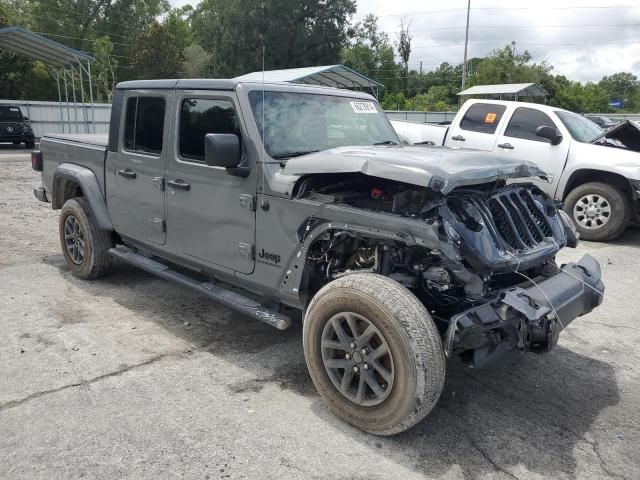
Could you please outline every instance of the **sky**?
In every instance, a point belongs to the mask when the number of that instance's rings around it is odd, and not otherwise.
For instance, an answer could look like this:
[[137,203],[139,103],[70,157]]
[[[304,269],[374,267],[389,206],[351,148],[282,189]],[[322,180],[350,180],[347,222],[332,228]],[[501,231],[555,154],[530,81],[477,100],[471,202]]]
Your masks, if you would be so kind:
[[[471,0],[468,58],[483,56],[514,41],[517,51],[528,50],[536,63],[545,60],[554,66],[553,73],[584,82],[600,80],[603,76],[622,71],[631,72],[640,77],[640,0],[538,0],[534,1],[492,0]],[[397,43],[401,20],[409,22],[412,45],[410,68],[418,70],[421,61],[425,72],[445,61],[456,65],[463,61],[467,0],[432,1],[428,0],[358,0],[358,10],[353,20],[362,20],[369,12],[377,15],[380,28],[387,32],[392,43]],[[197,0],[170,0],[174,7],[187,3],[195,5]]]

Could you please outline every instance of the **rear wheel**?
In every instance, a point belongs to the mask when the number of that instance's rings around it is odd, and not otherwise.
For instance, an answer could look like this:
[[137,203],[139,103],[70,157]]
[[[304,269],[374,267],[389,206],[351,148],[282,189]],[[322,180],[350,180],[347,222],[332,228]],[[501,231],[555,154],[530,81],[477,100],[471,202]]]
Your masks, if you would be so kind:
[[614,239],[626,228],[630,220],[631,208],[627,199],[623,192],[611,185],[598,182],[591,182],[579,186],[572,190],[566,198],[564,210],[572,219],[582,239],[593,241],[606,241]]
[[304,320],[303,337],[305,356],[313,382],[330,409],[339,417],[358,428],[377,435],[389,435],[404,431],[423,419],[432,409],[440,397],[445,377],[445,358],[439,333],[429,314],[419,300],[407,289],[391,279],[375,274],[352,274],[336,280],[323,287],[312,300]]
[[68,267],[75,276],[85,279],[97,278],[107,272],[111,264],[111,258],[108,252],[109,248],[113,247],[113,238],[111,232],[106,231],[99,228],[91,211],[87,200],[83,197],[76,197],[66,201],[61,212],[59,224],[60,241],[64,257]]

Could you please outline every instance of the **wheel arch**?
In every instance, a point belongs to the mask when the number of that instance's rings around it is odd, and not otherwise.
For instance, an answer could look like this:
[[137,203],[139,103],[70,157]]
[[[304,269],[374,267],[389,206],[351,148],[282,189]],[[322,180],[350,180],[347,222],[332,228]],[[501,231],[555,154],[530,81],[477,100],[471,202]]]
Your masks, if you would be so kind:
[[323,235],[332,232],[343,232],[349,235],[370,239],[382,243],[388,242],[401,243],[407,246],[418,246],[427,247],[428,243],[423,239],[380,228],[353,224],[348,224],[337,222],[320,221],[312,227],[306,236],[302,235],[300,248],[296,250],[289,261],[280,281],[279,291],[282,296],[291,300],[290,304],[300,306],[305,311],[316,292],[309,290],[306,281],[310,273],[307,261],[307,254],[314,244],[323,239]]
[[562,191],[561,200],[565,201],[570,192],[577,187],[585,183],[594,182],[605,183],[620,189],[628,199],[631,199],[632,192],[627,178],[620,174],[608,171],[593,169],[580,169],[571,173]]
[[88,168],[73,164],[67,163],[61,163],[56,169],[53,176],[52,201],[52,209],[61,209],[65,202],[71,198],[82,196],[86,198],[98,225],[102,230],[113,231],[114,229],[107,210],[105,200],[97,179],[94,173]]

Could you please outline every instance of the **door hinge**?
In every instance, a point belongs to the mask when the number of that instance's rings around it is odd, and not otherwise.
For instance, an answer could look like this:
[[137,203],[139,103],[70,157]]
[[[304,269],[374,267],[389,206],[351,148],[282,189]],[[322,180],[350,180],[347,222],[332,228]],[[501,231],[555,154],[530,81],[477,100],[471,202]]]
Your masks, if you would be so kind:
[[254,260],[255,256],[254,247],[255,246],[250,244],[244,243],[239,243],[238,246],[238,250],[241,256],[242,256],[250,260]]
[[160,190],[160,191],[164,191],[165,189],[165,181],[164,177],[158,176],[153,178],[153,182],[154,186]]
[[241,194],[240,193],[239,198],[240,205],[246,208],[247,208],[251,211],[255,211],[255,199],[253,195],[247,194]]

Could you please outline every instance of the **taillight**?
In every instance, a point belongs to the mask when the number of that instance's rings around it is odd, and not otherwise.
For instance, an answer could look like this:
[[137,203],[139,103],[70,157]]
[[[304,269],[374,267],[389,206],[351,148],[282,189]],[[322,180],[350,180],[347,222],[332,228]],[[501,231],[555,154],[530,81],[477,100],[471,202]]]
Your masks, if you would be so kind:
[[31,153],[31,161],[33,171],[42,172],[43,168],[42,152],[39,150],[33,150]]

